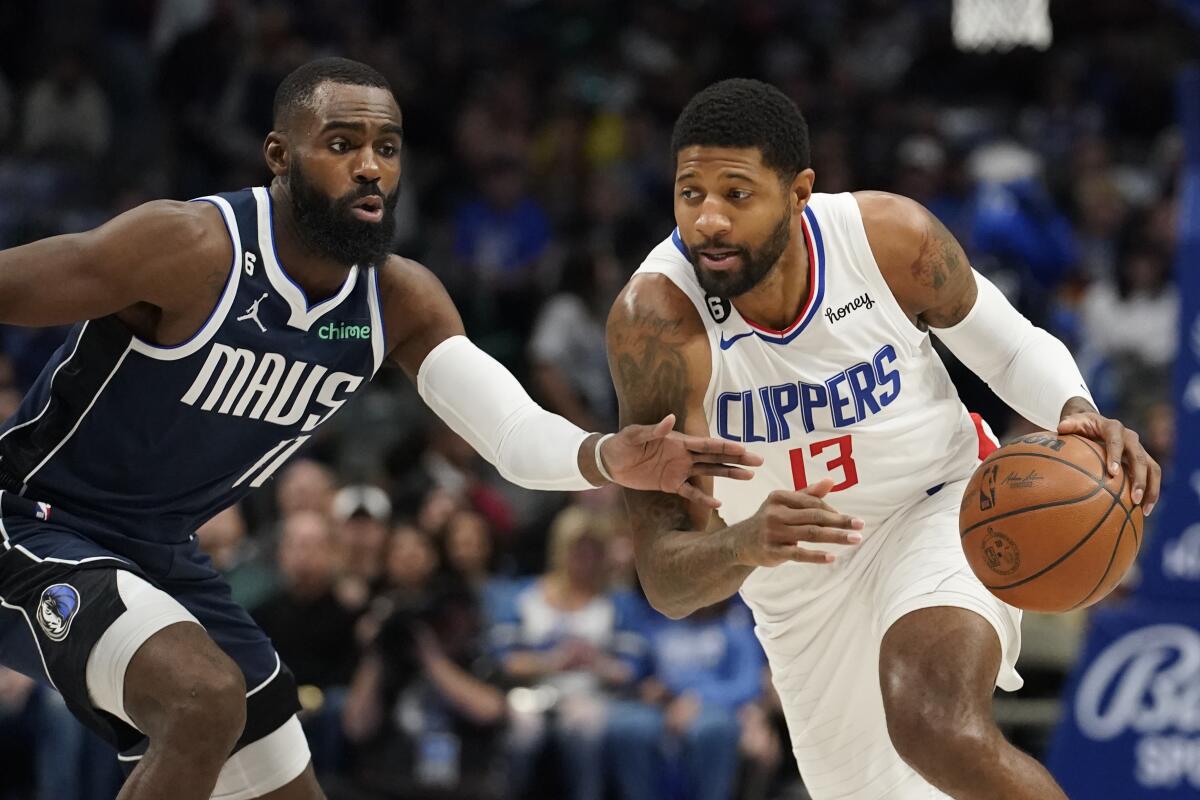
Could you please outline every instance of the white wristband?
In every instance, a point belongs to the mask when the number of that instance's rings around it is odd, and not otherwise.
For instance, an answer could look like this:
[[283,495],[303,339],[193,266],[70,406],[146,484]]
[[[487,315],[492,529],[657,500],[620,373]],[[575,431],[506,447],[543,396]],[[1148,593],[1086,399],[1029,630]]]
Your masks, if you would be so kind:
[[597,468],[601,475],[610,483],[615,483],[615,481],[605,466],[602,459],[601,450],[603,443],[607,440],[616,436],[616,433],[608,433],[600,438],[597,442],[595,449],[595,459]]

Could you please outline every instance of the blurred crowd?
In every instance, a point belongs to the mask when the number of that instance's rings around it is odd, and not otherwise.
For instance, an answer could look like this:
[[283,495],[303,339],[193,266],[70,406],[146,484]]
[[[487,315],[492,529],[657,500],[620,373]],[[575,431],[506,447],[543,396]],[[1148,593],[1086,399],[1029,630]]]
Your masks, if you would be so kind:
[[[1173,438],[1169,385],[1177,338],[1178,299],[1172,278],[1181,141],[1174,125],[1173,76],[1183,60],[1197,57],[1197,37],[1161,2],[1058,0],[1053,6],[1056,43],[1051,51],[966,56],[952,47],[946,0],[493,0],[465,3],[424,1],[49,0],[0,10],[0,248],[88,228],[148,199],[192,197],[269,181],[261,154],[275,86],[292,68],[317,55],[339,54],[370,63],[390,78],[404,112],[406,153],[395,250],[429,265],[449,287],[473,339],[516,372],[539,401],[589,430],[612,429],[616,415],[602,337],[608,305],[642,256],[672,231],[670,125],[689,97],[712,80],[736,75],[769,79],[797,101],[810,123],[817,191],[890,190],[921,200],[958,236],[972,258],[1031,318],[1068,342],[1083,367],[1102,410],[1140,430],[1152,455],[1169,465]],[[200,541],[296,674],[316,765],[333,797],[797,798],[804,797],[747,611],[736,599],[677,622],[659,616],[640,595],[618,494],[606,490],[570,497],[512,488],[425,410],[402,375],[382,375],[272,485],[203,526]],[[0,798],[111,798],[120,780],[110,753],[72,722],[54,694],[0,671]],[[10,414],[66,331],[0,328],[0,419]],[[947,356],[966,403],[1010,436],[1026,425]]]

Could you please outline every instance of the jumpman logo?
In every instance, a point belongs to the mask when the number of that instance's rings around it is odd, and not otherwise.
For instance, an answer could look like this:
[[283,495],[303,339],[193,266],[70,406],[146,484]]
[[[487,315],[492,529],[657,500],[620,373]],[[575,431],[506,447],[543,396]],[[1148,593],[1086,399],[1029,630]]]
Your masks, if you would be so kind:
[[258,312],[260,303],[268,297],[268,293],[263,293],[261,297],[252,303],[245,314],[236,318],[238,322],[251,319],[257,324],[261,331],[265,333],[266,329],[258,318]]

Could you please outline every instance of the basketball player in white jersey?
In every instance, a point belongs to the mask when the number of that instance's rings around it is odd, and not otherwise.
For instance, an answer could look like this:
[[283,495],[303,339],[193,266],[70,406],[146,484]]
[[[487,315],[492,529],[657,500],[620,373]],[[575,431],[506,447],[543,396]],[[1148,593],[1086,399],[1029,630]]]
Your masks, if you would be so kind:
[[1067,348],[1021,316],[989,281],[971,269],[960,246],[940,223],[914,201],[883,193],[813,194],[806,125],[797,107],[778,90],[754,80],[715,83],[691,100],[674,131],[676,232],[651,252],[615,303],[608,324],[609,355],[624,424],[654,421],[673,411],[682,430],[739,442],[767,459],[750,482],[717,482],[718,513],[664,493],[627,491],[641,582],[654,607],[679,618],[740,591],[752,609],[784,708],[800,772],[815,799],[906,800],[946,797],[1044,800],[1065,797],[1044,767],[1005,741],[991,717],[993,687],[1017,690],[1020,612],[992,597],[969,570],[959,543],[957,521],[964,485],[984,453],[995,447],[985,426],[966,411],[929,339],[931,331],[1018,412],[1045,428],[1088,436],[1105,443],[1113,475],[1124,465],[1133,474],[1133,498],[1149,513],[1158,496],[1160,471],[1131,430],[1098,414]]

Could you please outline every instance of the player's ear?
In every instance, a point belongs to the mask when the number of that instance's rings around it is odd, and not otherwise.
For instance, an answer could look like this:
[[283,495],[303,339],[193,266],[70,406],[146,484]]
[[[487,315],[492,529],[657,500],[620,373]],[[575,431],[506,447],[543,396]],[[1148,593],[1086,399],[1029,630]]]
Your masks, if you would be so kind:
[[789,190],[797,213],[803,211],[812,193],[816,173],[810,168],[806,168],[798,173],[792,180]]
[[287,140],[284,134],[273,130],[266,137],[263,150],[266,163],[274,176],[282,176],[287,173],[290,156]]

